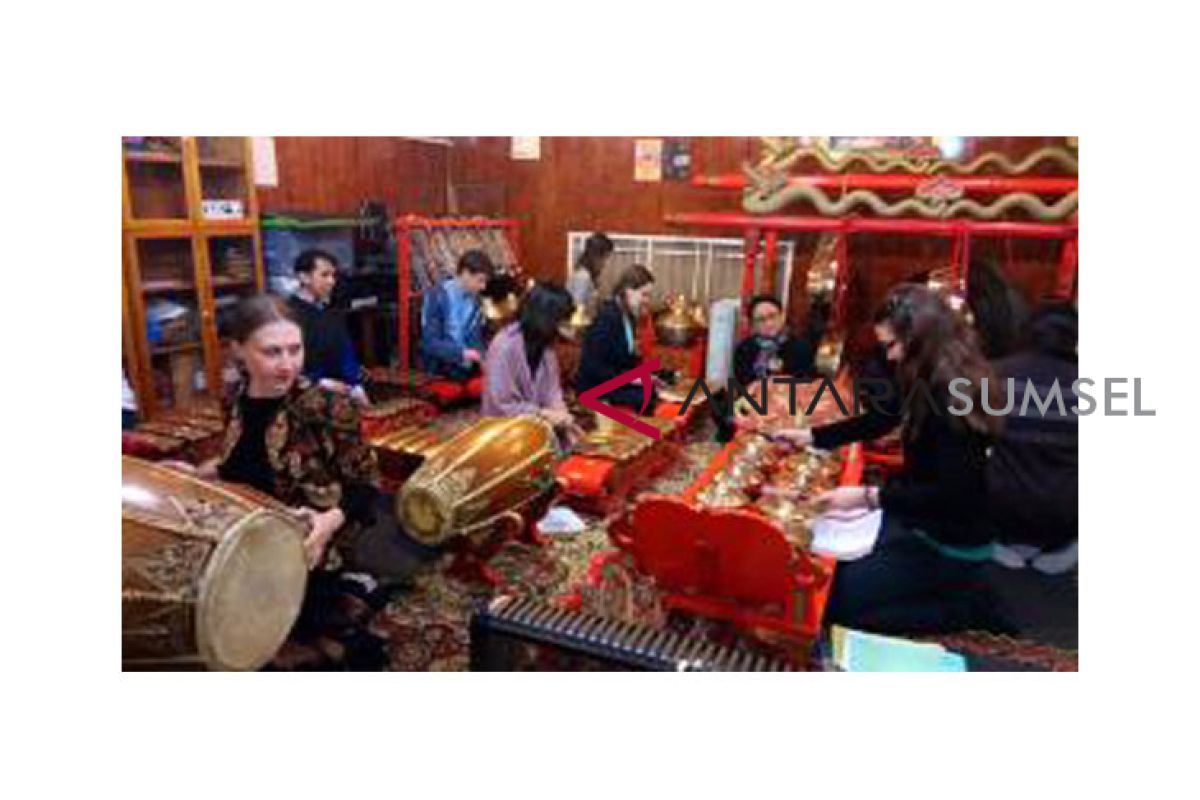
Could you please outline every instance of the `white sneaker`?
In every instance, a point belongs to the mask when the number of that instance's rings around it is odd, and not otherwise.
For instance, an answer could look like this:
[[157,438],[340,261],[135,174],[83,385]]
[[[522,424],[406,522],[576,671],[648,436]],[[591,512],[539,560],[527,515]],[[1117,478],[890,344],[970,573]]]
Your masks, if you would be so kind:
[[1052,575],[1061,575],[1075,569],[1078,563],[1078,542],[1076,541],[1066,547],[1056,551],[1042,554],[1033,559],[1032,567],[1043,574]]
[[1018,551],[1019,546],[1010,546],[999,544],[994,544],[993,549],[992,560],[1001,565],[1007,568],[1016,570],[1023,569],[1029,566],[1026,558],[1022,553]]

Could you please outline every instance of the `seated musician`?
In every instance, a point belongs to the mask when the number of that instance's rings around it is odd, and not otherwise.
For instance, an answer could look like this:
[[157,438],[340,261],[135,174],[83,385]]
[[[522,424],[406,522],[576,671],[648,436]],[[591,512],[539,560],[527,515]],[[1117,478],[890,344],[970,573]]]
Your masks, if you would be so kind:
[[[636,334],[638,315],[648,305],[654,277],[646,267],[636,264],[627,268],[614,286],[612,297],[602,303],[595,319],[585,334],[576,385],[577,391],[582,392],[604,383],[638,366],[641,362]],[[611,391],[601,397],[605,403],[632,408],[635,412],[641,410],[644,402],[644,393],[639,381],[633,381]],[[651,412],[656,401],[655,387],[651,386],[651,401],[646,408],[646,414]]]
[[[929,387],[932,403],[920,395],[902,407],[898,418],[876,413],[809,429],[786,430],[778,435],[801,444],[828,449],[880,435],[888,427],[901,426],[904,455],[904,470],[878,487],[840,487],[815,498],[814,506],[825,513],[852,515],[871,509],[883,509],[883,523],[876,546],[868,557],[838,565],[826,621],[881,633],[916,634],[980,628],[1011,632],[982,585],[981,568],[992,556],[992,534],[985,518],[987,451],[997,434],[1001,420],[982,411],[982,378],[989,377],[989,391],[998,392],[991,370],[965,320],[937,293],[925,287],[911,284],[895,288],[875,317],[875,334],[896,369],[897,382],[904,398],[920,381]],[[968,378],[970,384],[958,392],[972,398],[971,412],[961,417],[947,411],[962,404],[948,393],[951,379]],[[1000,407],[998,394],[989,401],[993,407]]]
[[1024,336],[1025,344],[1017,352],[993,365],[1000,379],[1015,379],[1015,397],[1024,398],[1027,384],[1032,384],[1041,396],[1049,396],[1056,381],[1064,398],[1063,414],[1053,405],[1044,411],[1017,400],[1006,416],[1004,431],[988,462],[989,514],[997,533],[996,561],[1010,568],[1030,567],[1047,574],[1060,574],[1076,569],[1078,554],[1078,416],[1068,411],[1079,401],[1072,387],[1078,376],[1077,355],[1078,321],[1076,310],[1069,304],[1048,304],[1036,312]]
[[569,279],[567,288],[576,304],[590,312],[593,308],[599,282],[606,265],[611,259],[615,249],[615,244],[608,236],[601,232],[595,232],[586,239],[583,253],[579,257],[577,264]]
[[734,355],[734,374],[740,384],[748,389],[763,377],[782,375],[807,378],[813,375],[813,351],[808,341],[791,335],[787,330],[782,305],[775,297],[768,295],[758,295],[751,299],[748,310],[751,323],[751,336],[739,343]]
[[321,383],[327,388],[349,392],[352,398],[364,405],[368,401],[362,385],[362,369],[357,358],[343,315],[330,307],[337,278],[337,260],[332,254],[322,250],[310,249],[301,253],[295,260],[294,269],[300,284],[298,291],[288,299],[289,306],[301,326],[305,353],[303,374],[314,382]]
[[484,323],[479,296],[496,270],[492,261],[482,250],[472,250],[463,254],[458,263],[456,276],[448,279],[426,292],[423,300],[420,350],[423,366],[427,372],[461,382],[478,374],[483,357],[483,339]]
[[341,558],[326,556],[336,536],[345,545],[351,533],[372,523],[378,469],[374,454],[359,438],[359,412],[349,396],[314,385],[301,374],[305,355],[301,330],[286,301],[269,294],[244,298],[236,309],[231,329],[234,355],[243,375],[231,402],[221,455],[198,469],[200,475],[248,485],[294,508],[312,526],[303,544],[311,572],[302,612],[292,635],[294,642],[318,637],[342,577],[335,565]]
[[[813,350],[805,339],[793,336],[788,332],[781,302],[771,295],[757,295],[750,300],[748,310],[751,326],[751,336],[739,343],[734,353],[733,368],[735,379],[751,395],[757,396],[760,379],[778,375],[807,379],[812,378],[814,373]],[[712,407],[716,416],[718,441],[727,441],[732,437],[735,427],[735,414],[728,398],[729,390],[724,388]]]
[[489,345],[485,361],[485,383],[482,398],[482,413],[486,416],[505,417],[523,415],[536,415],[546,420],[556,429],[564,446],[581,434],[564,402],[558,360],[553,347],[574,310],[574,303],[566,290],[557,285],[539,285],[530,290],[522,301],[517,320],[501,329]]

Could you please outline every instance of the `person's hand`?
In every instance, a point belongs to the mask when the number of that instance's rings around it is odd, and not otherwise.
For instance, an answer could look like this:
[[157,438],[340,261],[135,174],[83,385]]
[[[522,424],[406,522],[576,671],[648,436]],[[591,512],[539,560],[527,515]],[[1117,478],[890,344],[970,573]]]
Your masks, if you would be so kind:
[[353,387],[350,392],[350,399],[357,405],[364,407],[369,407],[371,404],[370,400],[363,386],[359,385]]
[[324,512],[304,507],[296,509],[297,514],[307,520],[310,526],[309,531],[304,541],[304,548],[307,562],[310,570],[320,564],[324,557],[325,552],[334,535],[344,522],[344,516],[340,508],[334,508]]
[[544,419],[556,428],[564,428],[573,424],[574,419],[570,412],[565,409],[555,408],[547,408],[542,410],[541,414]]
[[198,477],[206,479],[216,479],[218,476],[218,471],[219,459],[214,457],[200,464],[196,471]]
[[161,466],[190,475],[197,475],[198,471],[195,465],[184,461],[172,459],[158,462]]
[[864,512],[868,510],[867,493],[873,490],[867,487],[857,486],[846,486],[833,489],[817,496],[812,502],[814,509],[820,513],[846,516],[858,512]]
[[787,428],[780,429],[771,433],[771,438],[776,440],[789,442],[799,447],[808,447],[812,445],[813,439],[811,429],[807,428]]
[[573,446],[585,438],[586,432],[577,423],[573,422],[563,430],[564,437],[568,446]]
[[482,363],[482,356],[478,349],[467,348],[463,350],[462,359],[464,363]]
[[736,431],[751,432],[758,431],[762,425],[762,418],[757,415],[735,413],[733,420]]
[[352,392],[350,388],[347,384],[334,379],[324,378],[319,381],[318,385],[322,388],[343,395],[348,395]]

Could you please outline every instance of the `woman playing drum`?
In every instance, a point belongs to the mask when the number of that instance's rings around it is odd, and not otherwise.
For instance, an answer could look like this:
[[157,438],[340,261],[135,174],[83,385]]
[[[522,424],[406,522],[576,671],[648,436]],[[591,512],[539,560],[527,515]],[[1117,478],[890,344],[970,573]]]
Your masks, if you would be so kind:
[[199,467],[199,475],[250,486],[294,508],[311,525],[304,544],[310,570],[309,587],[296,632],[302,639],[306,630],[318,635],[326,604],[333,598],[334,559],[326,559],[327,551],[335,536],[372,524],[378,468],[373,451],[360,439],[359,413],[350,397],[312,384],[302,374],[304,355],[302,332],[286,303],[274,296],[260,295],[244,299],[236,310],[231,328],[234,355],[242,372],[242,380],[233,394],[220,457]]

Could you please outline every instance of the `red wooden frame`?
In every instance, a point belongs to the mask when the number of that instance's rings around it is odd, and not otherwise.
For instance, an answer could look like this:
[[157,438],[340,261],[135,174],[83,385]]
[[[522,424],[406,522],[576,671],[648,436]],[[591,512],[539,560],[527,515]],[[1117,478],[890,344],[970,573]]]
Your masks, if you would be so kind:
[[406,376],[411,375],[410,340],[410,300],[422,293],[413,293],[411,285],[411,233],[414,229],[455,228],[503,228],[518,265],[521,259],[519,236],[518,230],[521,223],[515,219],[492,219],[479,217],[430,218],[411,214],[399,216],[394,220],[394,230],[397,237],[398,311],[399,372]]
[[[755,261],[762,233],[795,232],[834,232],[841,235],[839,246],[839,293],[844,291],[842,276],[847,273],[845,238],[850,234],[887,233],[951,237],[954,241],[953,261],[954,281],[965,281],[972,237],[1064,239],[1063,253],[1058,269],[1053,297],[1064,299],[1072,297],[1076,288],[1078,263],[1077,252],[1078,223],[1076,219],[1061,223],[1046,223],[1011,221],[985,221],[966,219],[931,220],[926,219],[758,215],[739,212],[691,212],[666,215],[665,220],[668,224],[742,229],[747,239],[745,269],[742,286],[743,301],[748,299],[753,290]],[[845,322],[838,317],[840,304],[835,303],[835,324]]]

